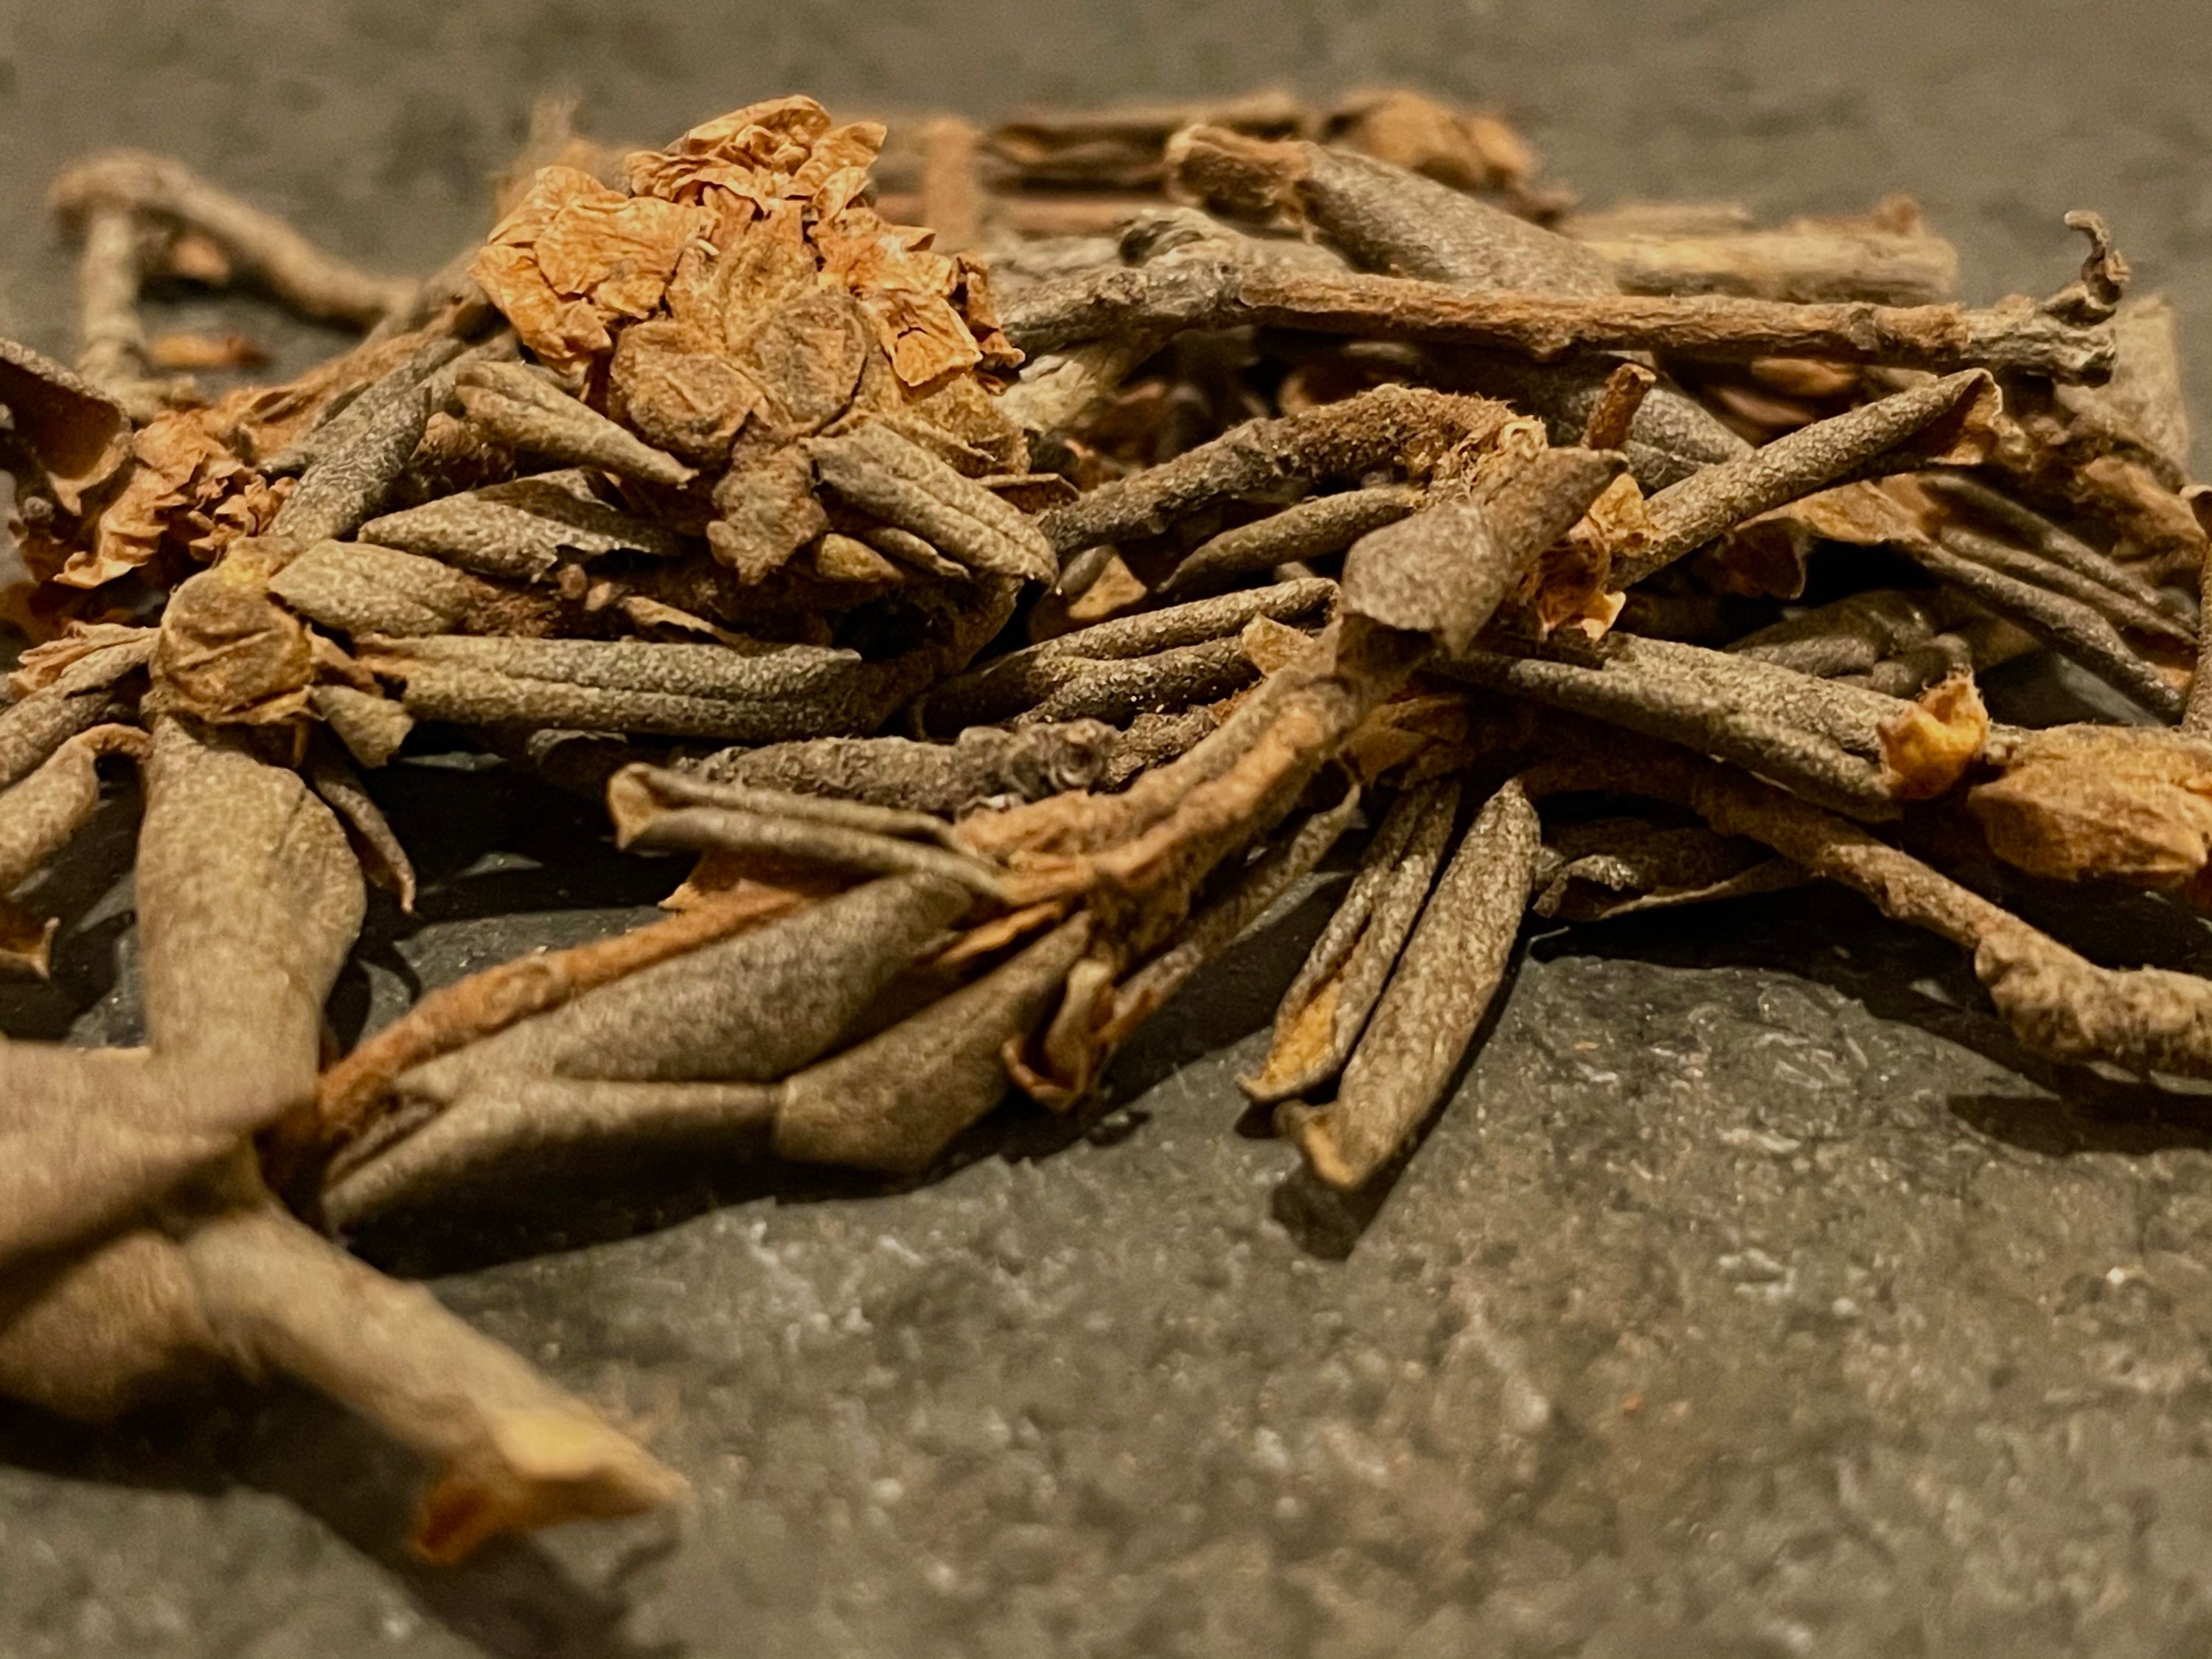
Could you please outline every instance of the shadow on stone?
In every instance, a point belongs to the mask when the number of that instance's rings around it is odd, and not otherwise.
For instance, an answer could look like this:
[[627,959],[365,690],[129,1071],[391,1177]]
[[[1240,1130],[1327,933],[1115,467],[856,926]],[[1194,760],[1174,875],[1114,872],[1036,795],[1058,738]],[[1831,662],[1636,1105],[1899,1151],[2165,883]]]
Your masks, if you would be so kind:
[[[529,1537],[496,1540],[457,1566],[433,1566],[413,1559],[403,1543],[408,1519],[425,1472],[413,1459],[327,1402],[284,1383],[259,1391],[228,1382],[209,1392],[133,1415],[107,1428],[89,1428],[14,1406],[0,1406],[0,1462],[58,1478],[211,1497],[240,1487],[280,1496],[319,1522],[345,1545],[371,1561],[428,1617],[495,1659],[681,1659],[682,1645],[633,1643],[622,1631],[631,1612],[627,1596],[581,1585],[544,1546]],[[674,1548],[673,1518],[659,1538],[641,1547],[646,1552]],[[643,1564],[632,1560],[616,1576],[625,1577]]]

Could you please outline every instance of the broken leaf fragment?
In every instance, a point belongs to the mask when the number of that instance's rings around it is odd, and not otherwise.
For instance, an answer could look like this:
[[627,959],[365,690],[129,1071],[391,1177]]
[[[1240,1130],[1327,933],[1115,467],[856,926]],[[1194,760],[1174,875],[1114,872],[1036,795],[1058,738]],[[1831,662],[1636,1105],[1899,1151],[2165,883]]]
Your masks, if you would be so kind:
[[1971,673],[1956,673],[1943,679],[1879,728],[1885,776],[1896,799],[1931,799],[1948,790],[1978,756],[1990,729],[1990,718]]
[[2157,729],[2069,726],[2021,734],[2003,758],[2002,775],[1971,790],[1966,803],[1994,853],[2019,869],[2061,880],[2108,879],[2153,890],[2183,890],[2200,908],[2206,901],[2203,874],[2212,844],[2212,745]]

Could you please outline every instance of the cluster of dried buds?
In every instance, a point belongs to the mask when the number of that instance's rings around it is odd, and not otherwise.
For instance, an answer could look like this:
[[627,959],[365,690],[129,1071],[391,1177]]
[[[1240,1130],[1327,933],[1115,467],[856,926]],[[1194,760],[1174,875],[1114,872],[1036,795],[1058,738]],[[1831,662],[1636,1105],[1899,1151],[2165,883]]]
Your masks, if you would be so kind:
[[[957,119],[838,125],[803,97],[757,105],[627,154],[542,125],[481,246],[422,283],[369,277],[160,157],[98,157],[56,189],[84,247],[77,369],[0,343],[22,582],[9,614],[32,634],[0,710],[0,945],[37,972],[51,938],[38,878],[101,799],[100,759],[127,756],[143,777],[136,880],[147,1047],[124,1052],[0,1042],[0,1391],[82,1419],[105,1419],[210,1369],[287,1372],[335,1395],[438,1466],[415,1536],[441,1559],[501,1530],[662,1503],[681,1482],[590,1407],[330,1239],[375,1217],[458,1202],[641,1144],[706,1146],[913,1176],[1009,1094],[1080,1114],[1115,1047],[1357,827],[1367,838],[1340,908],[1289,988],[1250,1091],[1326,1183],[1356,1189],[1390,1169],[1449,1091],[1528,913],[1578,921],[1828,878],[1960,945],[2027,1050],[2147,1073],[2212,1074],[2212,983],[2177,972],[2096,967],[1980,893],[1991,871],[2132,884],[2200,908],[2212,893],[2212,677],[2195,677],[2199,528],[2167,313],[2140,299],[2094,217],[2081,276],[2045,302],[1953,303],[1954,256],[1905,204],[1762,229],[1728,208],[1645,204],[1573,213],[1502,123],[1394,93],[1315,112],[1290,101],[1030,118],[986,133]],[[424,724],[604,798],[622,846],[697,855],[664,921],[449,984],[326,1064],[323,1007],[376,882],[411,900],[410,861],[363,783]],[[367,337],[297,380],[204,398],[173,373],[234,360],[226,342],[147,337],[143,285],[242,280]],[[1976,673],[2047,649],[2138,705],[2141,722],[2024,730],[1991,723]]]

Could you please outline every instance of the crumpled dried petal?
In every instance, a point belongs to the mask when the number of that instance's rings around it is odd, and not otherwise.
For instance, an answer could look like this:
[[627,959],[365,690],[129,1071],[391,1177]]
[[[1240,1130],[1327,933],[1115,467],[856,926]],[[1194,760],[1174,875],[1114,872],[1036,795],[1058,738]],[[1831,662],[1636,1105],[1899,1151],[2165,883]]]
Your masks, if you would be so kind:
[[1693,572],[1723,593],[1793,599],[1803,593],[1808,556],[1814,544],[1824,540],[1856,545],[1924,546],[1933,543],[1933,518],[1943,510],[1907,477],[1849,483],[1815,494],[1744,522],[1692,562]]
[[293,485],[289,479],[269,481],[252,467],[222,436],[228,410],[205,410],[163,413],[138,431],[131,442],[132,465],[123,488],[97,520],[91,547],[74,550],[53,580],[67,587],[94,588],[153,563],[168,543],[204,563],[217,558],[237,538],[259,534],[267,528]]
[[620,357],[611,393],[617,413],[657,428],[657,439],[705,464],[758,404],[740,382],[759,383],[760,331],[811,291],[842,289],[858,301],[889,368],[894,407],[978,368],[1010,368],[1021,360],[1000,334],[980,264],[931,251],[932,232],[889,224],[861,200],[884,132],[875,122],[834,125],[817,102],[796,96],[749,106],[695,128],[664,150],[633,153],[624,165],[632,195],[609,189],[573,167],[542,168],[524,202],[499,225],[476,262],[473,274],[539,359],[564,373],[587,368],[612,349],[631,320],[673,319]]
[[556,166],[541,169],[520,206],[497,226],[471,272],[537,356],[557,371],[575,371],[612,347],[611,322],[649,316],[659,306],[685,246],[706,232],[708,219],[698,210],[653,197],[626,197],[576,168]]
[[2069,726],[2021,734],[2003,759],[2003,775],[1970,791],[1966,802],[1994,853],[2007,862],[2032,873],[2064,880],[2110,879],[2154,890],[2184,889],[2193,904],[2205,904],[2203,873],[2212,843],[2212,745],[2162,729]]
[[1486,112],[1459,112],[1432,99],[1401,88],[1348,94],[1330,114],[1323,136],[1327,142],[1375,157],[1462,190],[1513,188],[1525,184],[1536,172],[1536,157],[1528,144],[1503,118]]
[[750,105],[694,127],[665,149],[633,153],[624,167],[633,192],[671,201],[701,201],[708,185],[720,186],[765,208],[775,200],[811,194],[823,174],[811,174],[809,190],[793,190],[793,184],[826,137],[838,164],[866,166],[881,145],[884,130],[875,123],[861,123],[832,131],[830,117],[815,100],[799,94]]
[[814,228],[811,240],[823,258],[824,272],[842,281],[867,310],[902,386],[927,391],[970,368],[1011,368],[1021,360],[1000,332],[979,264],[928,251],[932,232],[888,224],[871,209],[855,205]]
[[5,406],[18,437],[44,473],[46,484],[64,512],[79,512],[83,495],[109,478],[126,458],[131,422],[120,404],[61,365],[11,340],[0,339],[0,405]]
[[690,461],[704,465],[727,455],[738,430],[757,404],[758,391],[741,372],[690,326],[672,318],[650,320],[623,330],[615,349],[609,380],[610,412],[650,441]]
[[1633,476],[1624,474],[1610,483],[1568,533],[1540,556],[1534,568],[1504,610],[1510,620],[1537,638],[1546,638],[1562,627],[1573,627],[1592,641],[1603,636],[1620,613],[1626,596],[1611,589],[1610,578],[1616,560],[1636,556],[1651,544],[1652,528],[1643,494]]
[[1971,672],[1954,673],[1921,694],[1917,701],[1879,727],[1886,784],[1895,799],[1932,799],[1950,789],[1980,753],[1991,723]]

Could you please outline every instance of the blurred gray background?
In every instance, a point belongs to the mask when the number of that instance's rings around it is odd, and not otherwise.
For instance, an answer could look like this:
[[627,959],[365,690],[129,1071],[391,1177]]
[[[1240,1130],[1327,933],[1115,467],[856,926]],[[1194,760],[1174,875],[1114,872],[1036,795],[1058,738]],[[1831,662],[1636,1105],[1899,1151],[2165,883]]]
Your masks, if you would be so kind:
[[[415,1472],[404,1456],[302,1394],[240,1389],[94,1434],[0,1405],[0,1655],[22,1659],[173,1656],[1216,1656],[2192,1654],[2212,1650],[2212,1117],[2201,1101],[2050,1070],[2014,1048],[1957,955],[1836,894],[1794,895],[1533,939],[1453,1106],[1395,1186],[1358,1206],[1318,1197],[1242,1114],[1232,1081],[1343,878],[1338,872],[1248,943],[1122,1058],[1104,1126],[1078,1139],[1016,1112],[988,1123],[939,1180],[902,1194],[696,1166],[536,1197],[526,1216],[413,1227],[362,1244],[645,1431],[696,1487],[679,1514],[496,1547],[460,1570],[417,1569],[398,1550]],[[2210,29],[2187,1],[1476,0],[1427,7],[1281,0],[687,6],[627,0],[0,0],[0,329],[68,349],[68,263],[41,206],[47,178],[81,150],[121,143],[172,151],[365,262],[426,270],[482,228],[487,187],[540,92],[576,93],[588,131],[655,141],[751,98],[805,89],[842,108],[961,108],[1402,81],[1504,107],[1583,196],[1731,196],[1767,214],[1858,209],[1905,190],[1962,246],[1967,295],[2050,291],[2071,272],[2064,210],[2104,210],[2145,283],[2174,295],[2193,370],[2212,362]],[[506,776],[415,762],[375,784],[429,878],[416,919],[380,909],[334,1016],[351,1033],[426,988],[531,946],[588,937],[642,915],[669,872],[604,853],[594,818]],[[9,1036],[133,1041],[127,800],[103,816],[58,897],[70,920],[52,988],[0,995]],[[2081,902],[2039,916],[2110,961],[2206,964],[2202,938],[2153,906]],[[245,321],[294,361],[329,341],[203,300],[175,317]],[[1998,695],[2050,719],[2069,707],[2064,684],[2016,676]]]

